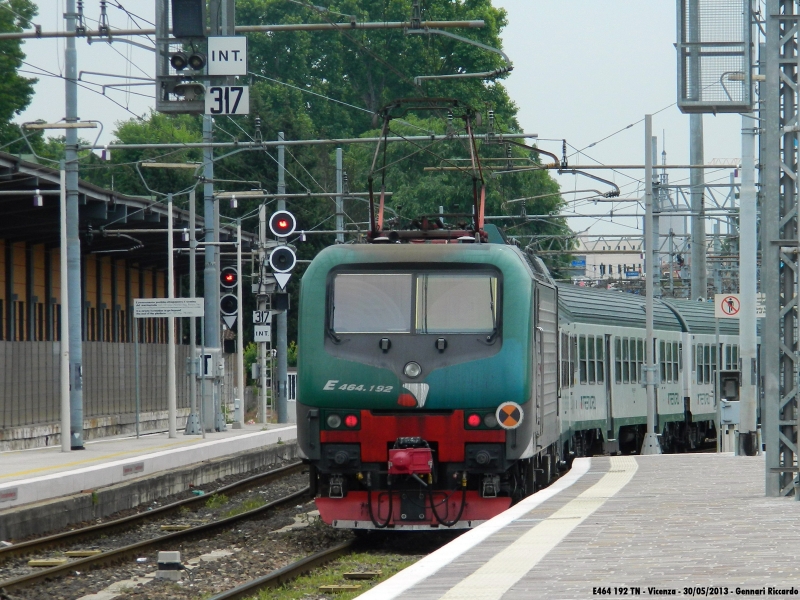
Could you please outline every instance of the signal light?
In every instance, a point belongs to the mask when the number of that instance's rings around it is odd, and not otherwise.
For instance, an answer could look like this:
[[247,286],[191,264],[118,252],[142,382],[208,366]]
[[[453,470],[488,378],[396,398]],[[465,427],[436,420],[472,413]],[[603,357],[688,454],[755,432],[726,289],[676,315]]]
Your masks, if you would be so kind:
[[184,52],[176,52],[170,56],[170,63],[173,68],[178,71],[185,69],[189,63],[189,59],[188,55]]
[[340,416],[335,414],[330,414],[327,418],[326,422],[329,428],[335,429],[341,426],[342,420]]
[[470,427],[478,427],[481,423],[481,419],[479,415],[477,414],[472,414],[468,416],[467,422]]
[[355,428],[358,424],[358,417],[355,415],[351,414],[346,416],[344,421],[347,428]]
[[287,246],[279,246],[270,253],[269,260],[269,264],[273,271],[277,273],[285,273],[290,271],[295,267],[296,261],[296,256],[293,250]]
[[226,267],[221,270],[220,277],[220,284],[223,288],[228,289],[232,289],[236,287],[239,281],[238,272],[235,267]]
[[270,217],[269,225],[271,232],[278,237],[285,237],[291,235],[294,231],[296,227],[296,220],[293,214],[287,211],[277,211]]
[[238,310],[238,300],[235,294],[225,294],[220,300],[220,309],[222,314],[226,316],[233,316],[237,314]]
[[195,71],[202,70],[206,64],[206,57],[204,54],[197,52],[191,54],[181,51],[170,54],[170,65],[177,71],[181,71],[187,68],[187,67]]

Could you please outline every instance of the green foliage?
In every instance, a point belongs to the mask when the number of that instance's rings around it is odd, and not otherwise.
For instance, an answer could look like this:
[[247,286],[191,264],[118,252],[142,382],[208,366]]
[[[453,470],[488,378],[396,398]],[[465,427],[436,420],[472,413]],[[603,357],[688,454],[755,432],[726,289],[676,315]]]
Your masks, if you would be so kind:
[[[14,142],[21,137],[19,127],[11,122],[13,117],[20,114],[29,104],[34,91],[33,87],[37,80],[20,75],[18,71],[23,67],[24,56],[21,40],[0,39],[0,93],[0,148],[7,152],[29,152],[24,142]],[[30,21],[37,13],[36,5],[30,0],[0,0],[0,32],[18,32],[31,27]],[[35,136],[40,140],[42,136]]]
[[[360,21],[406,21],[411,15],[411,0],[327,0],[327,12],[308,3],[280,0],[237,0],[237,24],[340,22],[348,24],[337,31],[248,34],[250,81],[250,115],[214,118],[214,139],[221,141],[249,141],[256,138],[255,117],[261,118],[261,137],[273,141],[282,130],[288,140],[334,137],[376,136],[372,113],[393,100],[410,97],[450,97],[468,104],[483,115],[485,125],[479,129],[478,152],[490,164],[505,164],[510,155],[516,165],[535,166],[542,163],[538,155],[527,148],[486,143],[488,109],[494,111],[494,132],[518,132],[517,109],[502,83],[502,78],[488,81],[478,78],[427,80],[421,86],[414,83],[415,76],[491,71],[505,65],[499,55],[442,35],[407,34],[402,30],[357,30],[349,28],[350,14]],[[441,205],[447,213],[470,213],[473,199],[472,178],[469,172],[432,170],[441,166],[468,165],[469,151],[463,136],[464,122],[457,118],[449,130],[445,112],[411,112],[391,122],[391,133],[405,135],[453,132],[459,136],[421,151],[419,146],[395,142],[386,153],[386,188],[394,193],[386,205],[386,213],[404,227],[422,214],[438,213]],[[570,233],[564,220],[530,220],[531,216],[556,212],[562,207],[557,184],[545,170],[533,170],[487,178],[486,214],[515,217],[494,222],[525,245],[532,235]],[[110,164],[88,157],[81,165],[82,178],[126,193],[150,196],[184,191],[199,182],[191,170],[140,168],[137,161],[202,162],[200,149],[114,151]],[[277,153],[274,148],[252,151],[225,148],[215,150],[215,190],[247,190],[257,187],[274,192],[277,184]],[[495,48],[502,48],[501,33],[507,14],[488,0],[425,0],[422,20],[485,20],[485,28],[451,31]],[[333,145],[286,147],[286,183],[289,194],[335,190],[335,149]],[[167,115],[152,113],[143,120],[120,123],[115,134],[122,143],[196,142],[202,139],[202,117],[195,115]],[[298,230],[334,229],[334,203],[332,198],[303,198],[286,202],[298,219]],[[365,192],[375,145],[344,146],[344,160],[350,192]],[[347,197],[344,206],[346,228],[365,231],[368,205],[364,198]],[[260,200],[239,200],[238,210],[221,203],[223,217],[245,216],[244,227],[252,232],[257,227],[252,216]],[[333,237],[310,234],[304,243],[295,242],[299,260],[311,260]],[[295,331],[302,263],[288,284],[292,305],[289,315],[290,339]],[[242,314],[247,315],[255,308],[253,295],[246,293]],[[252,323],[245,319],[245,339],[252,339]],[[176,206],[185,208],[186,196],[176,196]],[[557,274],[558,261],[548,261]],[[377,173],[376,188],[380,186],[382,173]],[[520,203],[511,200],[537,197]]]
[[245,372],[248,378],[250,373],[252,373],[252,365],[257,362],[258,356],[258,345],[254,342],[250,342],[245,348],[243,355],[244,357]]
[[288,346],[287,351],[287,360],[288,366],[297,367],[298,350],[296,341],[291,341]]
[[[263,591],[257,596],[258,600],[295,600],[301,598],[320,598],[319,586],[325,585],[358,584],[362,586],[358,591],[338,593],[334,596],[339,600],[349,600],[362,594],[369,589],[419,560],[423,556],[412,556],[382,552],[363,553],[359,552],[347,555],[336,561],[314,570],[307,574],[286,583],[279,588]],[[381,572],[380,576],[372,580],[362,580],[354,581],[344,579],[344,574],[351,572]]]
[[206,508],[211,509],[215,509],[223,506],[229,502],[229,499],[223,494],[217,494],[215,493],[210,496],[206,502]]
[[255,496],[245,500],[236,506],[225,512],[222,516],[224,518],[235,516],[261,507],[266,504],[266,500],[259,496]]

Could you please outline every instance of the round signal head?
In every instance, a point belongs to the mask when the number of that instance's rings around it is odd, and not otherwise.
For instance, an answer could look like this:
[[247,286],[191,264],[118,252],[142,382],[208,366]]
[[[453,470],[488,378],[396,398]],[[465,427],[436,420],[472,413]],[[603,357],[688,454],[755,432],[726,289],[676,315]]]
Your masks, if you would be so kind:
[[235,288],[237,285],[239,280],[238,275],[238,270],[234,267],[224,267],[220,273],[220,284],[223,288],[230,289]]
[[232,315],[236,315],[238,311],[238,300],[235,294],[225,294],[220,300],[220,310],[222,314],[228,316]]
[[188,57],[188,64],[191,69],[196,70],[201,70],[205,66],[206,62],[206,58],[204,54],[200,53],[194,53]]
[[285,237],[291,235],[294,231],[296,227],[296,220],[293,214],[287,211],[278,211],[271,216],[269,223],[270,230],[276,237]]
[[285,273],[291,271],[294,267],[296,263],[296,256],[293,250],[287,246],[279,246],[270,253],[269,260],[269,264],[273,271],[279,273]]
[[170,63],[173,68],[178,71],[185,69],[189,63],[189,58],[185,52],[179,51],[180,52],[173,53],[170,57]]

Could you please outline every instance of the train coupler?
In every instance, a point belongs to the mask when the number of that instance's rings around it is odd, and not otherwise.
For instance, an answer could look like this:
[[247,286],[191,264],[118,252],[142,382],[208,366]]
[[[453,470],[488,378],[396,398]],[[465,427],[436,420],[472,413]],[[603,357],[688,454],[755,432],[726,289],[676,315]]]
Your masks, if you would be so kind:
[[481,496],[484,498],[497,498],[500,487],[500,477],[496,475],[486,475],[483,479],[481,487]]
[[329,483],[329,492],[328,494],[329,498],[335,498],[340,499],[344,497],[344,493],[345,485],[343,476],[339,474],[335,474],[330,476]]

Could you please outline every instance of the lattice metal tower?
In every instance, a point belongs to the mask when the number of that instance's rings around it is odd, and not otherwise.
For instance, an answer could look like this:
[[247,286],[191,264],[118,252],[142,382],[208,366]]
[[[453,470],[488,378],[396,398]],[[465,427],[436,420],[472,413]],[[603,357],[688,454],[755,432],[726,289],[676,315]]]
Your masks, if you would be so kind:
[[800,9],[793,0],[767,0],[765,58],[766,84],[762,89],[763,112],[762,133],[765,137],[762,147],[762,258],[761,281],[767,304],[766,322],[761,335],[761,345],[764,356],[764,385],[765,395],[763,421],[767,452],[766,492],[769,497],[788,495],[794,490],[793,475],[797,471],[798,375],[797,287],[799,282],[797,213],[798,209],[798,144],[800,140],[800,129],[798,119],[798,80],[800,57],[798,50],[798,28],[800,24]]

